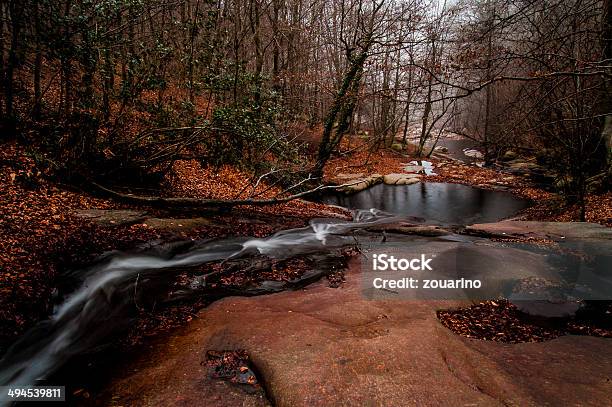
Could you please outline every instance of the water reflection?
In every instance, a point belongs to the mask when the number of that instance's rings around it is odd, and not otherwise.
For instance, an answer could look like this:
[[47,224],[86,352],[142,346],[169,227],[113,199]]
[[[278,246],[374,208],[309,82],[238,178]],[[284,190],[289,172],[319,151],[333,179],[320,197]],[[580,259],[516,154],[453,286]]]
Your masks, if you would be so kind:
[[517,197],[507,192],[491,191],[458,184],[442,183],[420,183],[412,185],[394,186],[380,184],[366,190],[353,195],[332,194],[322,197],[323,202],[356,209],[376,208],[390,213],[420,217],[425,219],[429,223],[445,225],[463,225],[486,222],[491,222],[509,217],[528,206],[528,201]]

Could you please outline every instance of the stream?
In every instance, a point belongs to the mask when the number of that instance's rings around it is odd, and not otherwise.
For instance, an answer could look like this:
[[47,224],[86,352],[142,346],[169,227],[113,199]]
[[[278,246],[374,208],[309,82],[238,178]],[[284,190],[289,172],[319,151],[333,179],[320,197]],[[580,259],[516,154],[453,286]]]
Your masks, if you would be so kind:
[[[140,300],[163,302],[167,297],[182,298],[209,295],[213,300],[231,295],[257,295],[298,288],[311,282],[330,272],[340,249],[362,243],[355,237],[357,233],[419,217],[427,224],[456,225],[494,221],[510,216],[526,206],[527,202],[508,193],[480,190],[462,185],[423,183],[418,185],[394,186],[379,185],[352,196],[327,196],[323,200],[354,209],[352,221],[333,219],[312,219],[306,227],[281,231],[266,238],[231,238],[190,242],[168,246],[158,246],[134,253],[112,252],[103,256],[94,264],[87,268],[70,272],[65,276],[73,281],[72,290],[68,290],[48,320],[40,322],[11,347],[0,361],[0,386],[23,386],[43,383],[63,366],[76,357],[100,349],[129,325]],[[273,259],[291,259],[298,256],[312,256],[314,267],[300,277],[291,282],[265,281],[258,286],[231,291],[210,287],[208,279],[216,272],[208,270],[192,278],[188,289],[172,291],[172,284],[180,273],[210,263],[235,263],[244,268],[263,257]],[[471,237],[450,234],[438,240],[454,243],[463,252],[465,245],[473,246],[470,262],[466,262],[466,273],[471,273],[480,268],[468,266],[482,261],[483,253],[489,255],[489,243],[480,246],[474,245]],[[419,245],[431,245],[432,239],[418,236],[404,237],[397,242],[415,248]],[[496,269],[504,257],[491,252],[492,270]],[[513,258],[514,252],[503,249],[500,253]],[[380,241],[380,233],[370,235],[371,241]],[[450,259],[459,258],[450,251]]]
[[[324,220],[313,220],[308,227],[282,231],[266,238],[233,238],[198,242],[183,253],[112,253],[90,268],[71,273],[73,277],[81,281],[80,286],[57,307],[49,319],[38,324],[9,349],[0,363],[0,386],[26,386],[46,378],[74,356],[94,349],[129,323],[129,310],[133,308],[136,290],[152,295],[160,283],[169,284],[178,270],[218,261],[228,261],[262,255],[277,259],[288,258],[354,244],[354,240],[350,235],[351,231],[397,220],[392,216],[373,209],[365,211],[356,211],[352,221]],[[201,289],[206,287],[206,275],[194,280],[192,293],[176,293],[180,295],[201,295]],[[278,291],[273,286],[268,289],[264,286],[250,295]]]

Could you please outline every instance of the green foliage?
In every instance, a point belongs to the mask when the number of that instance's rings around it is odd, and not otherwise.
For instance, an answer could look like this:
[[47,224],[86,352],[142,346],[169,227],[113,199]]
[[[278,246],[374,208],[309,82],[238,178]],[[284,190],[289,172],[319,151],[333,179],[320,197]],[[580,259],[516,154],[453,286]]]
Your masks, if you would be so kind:
[[214,134],[208,147],[211,153],[211,161],[217,165],[225,163],[241,163],[250,165],[256,162],[265,151],[271,147],[270,152],[278,153],[280,149],[288,148],[279,140],[275,124],[281,108],[267,95],[256,96],[252,93],[249,97],[244,97],[236,103],[231,103],[227,105],[216,107],[213,112],[212,121]]
[[295,159],[297,152],[282,136],[278,130],[278,123],[283,113],[278,95],[272,90],[263,86],[264,79],[250,72],[244,70],[242,66],[234,64],[227,64],[219,71],[204,78],[205,86],[220,97],[217,99],[226,101],[214,108],[212,116],[212,136],[206,143],[205,147],[210,153],[208,157],[208,162],[217,165],[232,163],[254,168],[262,162],[265,155],[269,158]]

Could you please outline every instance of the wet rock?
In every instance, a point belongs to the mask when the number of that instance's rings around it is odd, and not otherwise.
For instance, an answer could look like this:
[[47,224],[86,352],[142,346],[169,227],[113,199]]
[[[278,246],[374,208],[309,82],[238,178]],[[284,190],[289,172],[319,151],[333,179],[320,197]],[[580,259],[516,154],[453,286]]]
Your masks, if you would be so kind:
[[102,226],[127,226],[142,222],[146,217],[147,213],[143,211],[124,210],[85,209],[87,210],[77,210],[75,215],[90,220],[95,223]]
[[448,153],[448,148],[444,146],[436,146],[434,150],[435,152],[442,153]]
[[438,226],[428,225],[418,225],[407,223],[399,223],[397,224],[381,225],[367,229],[368,231],[392,233],[408,235],[431,236],[431,237],[440,236],[444,236],[450,234],[451,232]]
[[388,185],[409,185],[414,184],[420,182],[420,179],[412,174],[406,174],[392,173],[384,176],[383,179],[384,183]]
[[[180,334],[140,354],[139,359],[115,379],[107,393],[118,403],[137,405],[176,405],[177,396],[187,405],[210,405],[216,402],[203,379],[205,372],[200,362],[207,349],[246,349],[274,406],[326,405],[471,405],[478,406],[519,405],[523,406],[588,404],[605,406],[609,400],[609,378],[612,373],[612,361],[605,357],[612,349],[612,341],[600,338],[567,336],[540,343],[508,344],[462,338],[444,327],[437,318],[436,310],[469,305],[464,301],[407,301],[389,300],[373,301],[363,298],[360,277],[360,260],[355,257],[345,283],[340,289],[330,288],[322,282],[303,290],[253,298],[225,298],[206,309]],[[234,405],[252,405],[245,394],[232,400]],[[229,395],[222,393],[217,395],[224,403]],[[581,379],[575,380],[578,371]]]
[[563,286],[556,282],[541,278],[526,278],[518,281],[509,297],[510,302],[516,306],[518,310],[530,316],[548,318],[565,318],[574,315],[581,308],[582,302],[568,296],[568,293],[572,292],[571,287]]
[[494,223],[477,224],[466,227],[465,232],[469,234],[486,237],[505,238],[545,238],[560,241],[567,239],[597,239],[612,240],[612,229],[606,227],[598,224],[583,222],[547,222],[525,221],[503,221]]

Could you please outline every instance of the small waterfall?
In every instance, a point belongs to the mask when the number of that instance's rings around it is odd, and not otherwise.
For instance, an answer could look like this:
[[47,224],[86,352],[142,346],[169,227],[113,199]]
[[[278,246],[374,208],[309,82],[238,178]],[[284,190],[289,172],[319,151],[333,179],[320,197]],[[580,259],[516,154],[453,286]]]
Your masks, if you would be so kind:
[[273,258],[285,258],[313,251],[348,245],[355,242],[347,234],[352,231],[379,223],[391,222],[397,218],[373,209],[356,211],[354,215],[354,221],[313,220],[308,227],[281,231],[269,237],[260,239],[229,239],[200,243],[186,253],[165,258],[159,255],[135,254],[116,254],[105,261],[79,273],[82,283],[54,312],[49,320],[40,323],[28,332],[11,348],[0,362],[0,385],[11,386],[34,385],[36,381],[47,377],[74,356],[93,349],[128,322],[127,311],[134,306],[134,294],[138,281],[157,279],[170,282],[175,268],[196,266],[207,263],[250,256],[255,251]]

